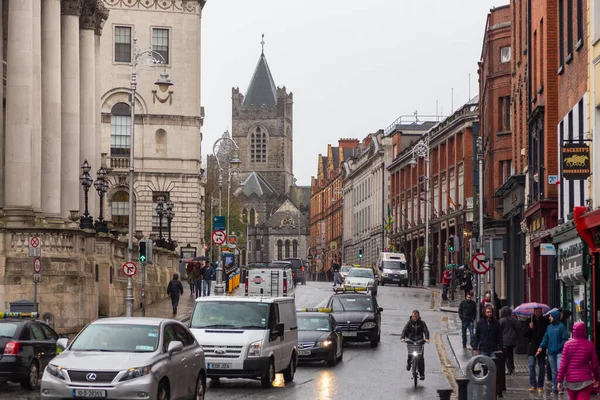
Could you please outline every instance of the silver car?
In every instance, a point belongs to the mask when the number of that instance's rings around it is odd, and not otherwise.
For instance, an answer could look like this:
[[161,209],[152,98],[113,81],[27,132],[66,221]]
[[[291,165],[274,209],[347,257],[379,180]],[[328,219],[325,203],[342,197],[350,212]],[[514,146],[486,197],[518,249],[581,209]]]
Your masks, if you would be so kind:
[[87,398],[134,399],[190,399],[203,400],[206,386],[206,371],[204,353],[192,334],[184,325],[177,321],[157,318],[109,318],[98,320],[86,326],[70,344],[64,339],[58,339],[57,346],[65,350],[51,361],[44,372],[41,384],[41,399]]

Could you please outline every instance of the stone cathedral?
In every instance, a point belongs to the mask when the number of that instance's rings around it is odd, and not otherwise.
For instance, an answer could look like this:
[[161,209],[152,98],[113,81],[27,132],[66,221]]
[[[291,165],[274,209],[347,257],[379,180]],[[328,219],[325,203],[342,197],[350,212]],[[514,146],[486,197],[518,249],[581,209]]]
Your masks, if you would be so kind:
[[232,137],[239,147],[239,156],[242,162],[240,167],[242,182],[234,195],[242,197],[243,209],[242,219],[248,222],[248,251],[242,253],[242,263],[264,262],[291,257],[298,257],[306,259],[309,236],[309,222],[310,186],[297,186],[293,173],[293,94],[284,87],[276,86],[263,50],[260,56],[245,95],[241,94],[239,88],[232,88]]

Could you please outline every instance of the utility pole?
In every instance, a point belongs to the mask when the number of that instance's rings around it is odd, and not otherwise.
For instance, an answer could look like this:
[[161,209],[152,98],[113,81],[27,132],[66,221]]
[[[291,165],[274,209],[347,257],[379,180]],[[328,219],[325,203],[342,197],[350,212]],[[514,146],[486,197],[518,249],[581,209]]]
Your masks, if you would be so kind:
[[[483,200],[483,160],[484,156],[482,135],[477,138],[478,176],[479,184],[479,197],[478,201],[479,211],[479,252],[484,252],[484,223]],[[476,297],[477,314],[476,320],[480,320],[481,310],[481,283],[482,281],[481,276],[477,276]]]

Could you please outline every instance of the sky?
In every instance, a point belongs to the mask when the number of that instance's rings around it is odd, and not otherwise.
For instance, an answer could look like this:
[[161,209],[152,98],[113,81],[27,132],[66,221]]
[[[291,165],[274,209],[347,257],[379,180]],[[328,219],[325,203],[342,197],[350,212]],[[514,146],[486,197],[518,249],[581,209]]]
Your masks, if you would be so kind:
[[310,177],[316,175],[318,155],[327,153],[327,144],[337,145],[338,138],[362,138],[390,125],[401,115],[403,122],[413,122],[415,110],[422,116],[448,115],[466,102],[478,92],[477,63],[480,58],[486,19],[491,8],[508,4],[508,0],[208,0],[204,8],[202,22],[202,104],[206,110],[203,131],[203,156],[212,153],[213,144],[227,128],[231,130],[231,89],[236,86],[245,94],[261,52],[261,34],[265,35],[264,51],[276,85],[294,93],[294,172],[298,185],[310,185]]

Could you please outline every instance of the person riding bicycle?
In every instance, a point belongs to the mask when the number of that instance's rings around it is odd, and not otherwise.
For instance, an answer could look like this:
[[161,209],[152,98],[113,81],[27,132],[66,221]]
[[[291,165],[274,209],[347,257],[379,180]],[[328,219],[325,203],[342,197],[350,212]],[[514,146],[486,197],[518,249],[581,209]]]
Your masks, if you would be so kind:
[[[416,343],[421,343],[425,338],[425,342],[429,344],[430,336],[427,325],[421,318],[418,310],[414,310],[409,320],[402,331],[401,340],[403,342],[408,339]],[[424,351],[419,360],[418,367],[420,377],[420,381],[425,379],[424,371],[425,373]],[[407,362],[407,370],[410,371],[412,364],[412,353],[409,351]]]

